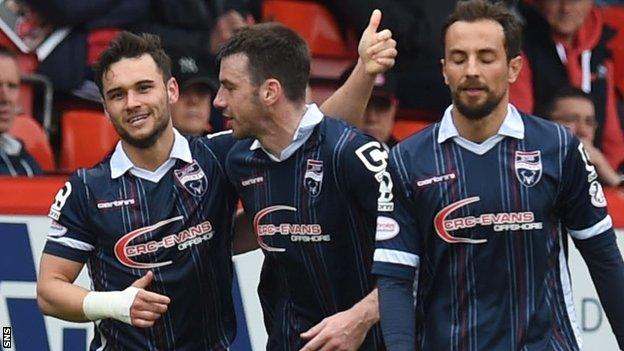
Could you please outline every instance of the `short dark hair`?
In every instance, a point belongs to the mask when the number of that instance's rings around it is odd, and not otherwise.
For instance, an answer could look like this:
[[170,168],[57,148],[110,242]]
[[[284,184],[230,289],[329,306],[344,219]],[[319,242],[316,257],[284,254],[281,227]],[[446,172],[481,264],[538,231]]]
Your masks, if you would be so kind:
[[549,99],[547,103],[541,106],[537,106],[535,111],[538,116],[550,118],[555,110],[557,104],[559,100],[567,98],[578,98],[587,100],[593,104],[594,104],[593,96],[589,94],[578,88],[570,86],[564,86],[556,91],[554,95]]
[[281,24],[273,22],[253,25],[243,29],[237,33],[221,47],[217,55],[217,63],[221,63],[222,59],[235,54],[242,53],[248,58],[248,69],[254,85],[259,86],[267,79],[272,78],[276,79],[281,83],[286,97],[292,102],[300,102],[305,100],[305,90],[308,82],[310,69],[310,56],[307,44],[297,33]]
[[446,44],[446,40],[445,36],[450,26],[458,21],[473,22],[481,20],[491,20],[499,23],[503,28],[505,39],[505,47],[508,61],[517,56],[520,55],[522,39],[522,24],[515,14],[510,11],[502,2],[493,3],[486,0],[469,0],[465,1],[459,1],[456,5],[455,10],[447,18],[442,29],[442,38],[443,48]]
[[103,52],[94,67],[94,75],[95,81],[103,97],[104,95],[102,82],[103,80],[103,75],[107,73],[111,65],[125,58],[137,58],[145,54],[151,55],[163,77],[163,81],[166,82],[171,78],[171,61],[161,46],[160,38],[155,35],[147,33],[135,34],[124,31],[110,43],[108,48]]
[[17,61],[17,56],[15,52],[6,46],[1,44],[0,45],[0,56],[4,57],[8,57],[13,59]]

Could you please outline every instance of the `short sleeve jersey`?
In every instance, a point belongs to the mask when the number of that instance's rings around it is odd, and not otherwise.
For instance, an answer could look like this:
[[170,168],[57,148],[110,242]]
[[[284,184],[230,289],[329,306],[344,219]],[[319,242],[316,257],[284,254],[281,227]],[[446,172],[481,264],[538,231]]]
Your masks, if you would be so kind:
[[91,344],[91,350],[223,350],[230,346],[235,334],[235,320],[231,295],[232,273],[231,251],[232,223],[237,198],[224,173],[224,159],[234,140],[230,134],[206,138],[186,138],[177,134],[176,143],[186,144],[190,154],[189,160],[175,159],[175,164],[156,182],[140,178],[128,171],[116,178],[111,177],[110,158],[91,169],[77,171],[57,194],[49,215],[54,220],[43,252],[75,261],[87,263],[92,283],[92,290],[101,291],[123,290],[150,270],[154,272],[155,279],[148,290],[171,297],[171,302],[167,311],[152,328],[140,329],[112,319],[106,319],[96,322],[95,337]]

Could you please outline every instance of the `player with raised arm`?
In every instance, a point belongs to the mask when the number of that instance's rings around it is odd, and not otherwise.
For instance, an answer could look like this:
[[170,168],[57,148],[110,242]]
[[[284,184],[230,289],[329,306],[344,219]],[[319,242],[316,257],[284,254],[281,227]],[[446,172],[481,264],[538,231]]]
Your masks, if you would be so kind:
[[[219,52],[221,85],[214,102],[232,122],[233,136],[239,139],[228,156],[227,171],[242,200],[245,211],[252,219],[258,242],[265,255],[259,291],[269,338],[266,350],[383,350],[378,324],[377,294],[370,271],[374,246],[374,230],[379,182],[384,180],[387,155],[381,144],[342,121],[327,117],[314,104],[306,105],[304,100],[310,62],[308,49],[304,41],[290,29],[277,24],[262,24],[243,29],[227,42]],[[378,34],[372,47],[395,54],[394,44],[381,40],[392,34],[386,30],[377,32],[381,13],[374,11],[367,32]],[[359,63],[355,70],[365,68],[371,83],[377,74],[393,65],[394,60],[375,60],[368,65]]]

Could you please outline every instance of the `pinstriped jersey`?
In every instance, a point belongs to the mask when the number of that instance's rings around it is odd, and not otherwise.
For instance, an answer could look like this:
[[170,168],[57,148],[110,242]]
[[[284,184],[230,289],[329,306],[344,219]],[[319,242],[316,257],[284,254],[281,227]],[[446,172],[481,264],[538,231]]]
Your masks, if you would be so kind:
[[[259,293],[269,338],[267,350],[299,350],[305,343],[299,335],[318,323],[324,318],[349,308],[369,294],[374,285],[370,271],[374,246],[374,228],[376,213],[378,181],[375,176],[385,169],[387,155],[379,143],[357,131],[343,122],[323,116],[308,138],[290,157],[280,161],[274,160],[259,148],[254,148],[252,140],[242,140],[236,143],[228,157],[227,164],[228,176],[239,192],[246,213],[252,218],[259,243],[265,255],[259,289]],[[383,350],[379,327],[375,325],[362,346],[362,350]]]
[[169,158],[173,165],[158,181],[147,180],[128,172],[112,177],[110,157],[91,169],[77,171],[59,192],[50,211],[53,223],[44,252],[78,262],[87,262],[93,291],[123,290],[151,269],[156,277],[147,290],[168,296],[171,300],[168,310],[150,329],[136,328],[113,319],[104,319],[95,323],[95,336],[90,348],[94,350],[226,350],[234,338],[236,326],[231,295],[232,274],[231,251],[232,218],[237,198],[225,175],[224,160],[234,140],[230,135],[222,135],[211,138],[184,138],[176,132],[174,150],[182,149],[180,158]]
[[565,228],[576,241],[612,231],[605,199],[594,168],[589,162],[580,142],[562,127],[541,119],[518,113],[511,104],[499,134],[478,145],[462,138],[453,126],[449,108],[442,120],[396,146],[391,152],[388,170],[391,176],[391,208],[379,213],[377,228],[377,245],[373,273],[403,279],[415,279],[417,343],[422,350],[579,350],[580,343],[571,293],[569,274],[564,252]]

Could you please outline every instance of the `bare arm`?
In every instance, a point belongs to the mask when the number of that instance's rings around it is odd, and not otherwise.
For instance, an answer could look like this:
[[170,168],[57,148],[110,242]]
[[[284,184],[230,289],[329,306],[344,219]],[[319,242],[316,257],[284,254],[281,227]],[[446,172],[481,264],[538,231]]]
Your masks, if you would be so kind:
[[326,115],[339,117],[352,124],[358,126],[360,123],[372,91],[376,75],[384,72],[393,67],[397,53],[396,42],[392,37],[392,33],[388,30],[377,31],[381,18],[380,10],[375,10],[371,16],[369,24],[363,33],[358,46],[359,59],[353,71],[345,83],[320,106],[321,111]]
[[234,222],[234,229],[235,231],[233,241],[233,245],[232,249],[234,254],[240,254],[248,252],[259,248],[259,246],[253,229],[252,222],[242,209],[237,211],[236,216]]
[[[37,299],[40,310],[45,314],[69,321],[82,322],[107,318],[113,318],[134,326],[144,328],[153,326],[163,313],[167,311],[170,299],[166,296],[145,290],[154,279],[154,274],[150,271],[134,282],[132,286],[122,291],[108,292],[92,292],[73,284],[84,264],[44,253],[41,260],[39,277],[37,287]],[[90,303],[85,302],[91,295]]]
[[40,309],[43,314],[52,316],[66,320],[78,322],[84,322],[88,321],[84,314],[82,306],[83,301],[88,292],[86,289],[73,284],[84,264],[44,253],[41,259],[39,276],[37,284],[37,301]]
[[303,339],[309,340],[301,350],[302,351],[321,350],[357,350],[364,340],[369,330],[379,319],[378,291],[376,287],[372,292],[348,310],[337,313],[324,319],[319,323],[301,335]]

